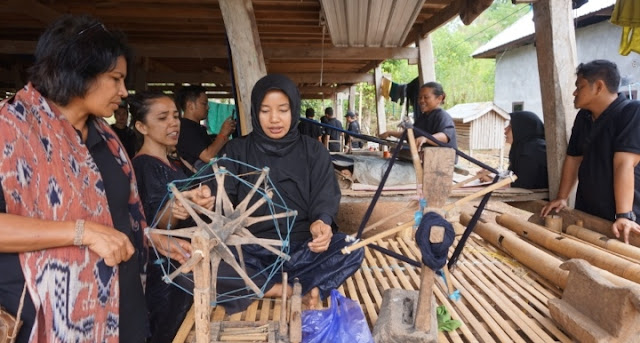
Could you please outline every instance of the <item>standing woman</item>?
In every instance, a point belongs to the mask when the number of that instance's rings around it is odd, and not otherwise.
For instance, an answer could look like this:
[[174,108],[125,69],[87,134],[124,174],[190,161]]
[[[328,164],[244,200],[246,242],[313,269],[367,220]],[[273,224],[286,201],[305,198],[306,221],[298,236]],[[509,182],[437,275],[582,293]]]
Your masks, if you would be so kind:
[[[157,228],[163,229],[180,228],[195,225],[179,201],[164,203],[167,193],[167,183],[188,178],[182,169],[171,163],[168,157],[168,150],[177,144],[180,130],[179,114],[173,99],[161,92],[139,92],[128,101],[132,115],[132,122],[138,134],[143,135],[143,145],[132,161],[138,182],[140,194],[146,216],[150,222],[155,221],[156,214],[161,215],[157,220]],[[146,298],[149,311],[151,331],[150,343],[171,342],[191,305],[194,297],[181,288],[189,290],[193,284],[182,275],[173,280],[180,288],[163,281],[164,272],[161,266],[167,263],[156,263],[157,256],[151,255],[149,263],[146,290]],[[214,200],[208,186],[204,185],[198,188],[182,192],[183,196],[206,208],[212,209]],[[179,245],[185,256],[179,262],[183,264],[191,250],[190,242],[174,237],[170,243]],[[164,209],[171,204],[171,212]]]
[[[434,82],[428,82],[421,86],[418,99],[421,114],[416,117],[413,126],[433,135],[435,139],[453,148],[457,148],[457,143],[455,127],[452,117],[440,106],[445,102],[446,95],[440,83]],[[433,146],[438,145],[416,131],[416,145],[419,147],[426,143]],[[387,131],[379,136],[384,139],[393,136],[400,139],[402,132],[397,131]]]
[[[25,321],[17,337],[17,342],[119,342],[144,342],[149,331],[141,279],[142,264],[146,257],[142,230],[146,225],[137,190],[134,174],[124,148],[103,118],[111,116],[127,93],[124,83],[130,51],[121,33],[110,31],[100,22],[90,17],[64,16],[53,23],[41,36],[36,47],[35,62],[30,71],[30,82],[12,98],[0,104],[0,224],[0,304],[10,312],[16,315],[23,294],[25,303],[19,318]],[[166,239],[153,237],[161,245]]]
[[[301,101],[298,89],[292,81],[283,75],[271,74],[260,79],[254,86],[251,96],[251,114],[253,130],[248,136],[230,141],[223,150],[227,157],[252,165],[258,168],[269,167],[269,177],[288,208],[297,211],[297,216],[289,237],[291,259],[283,264],[283,270],[289,274],[289,280],[300,279],[306,304],[310,307],[316,306],[319,296],[327,297],[332,289],[337,288],[360,267],[364,254],[362,248],[345,256],[338,251],[346,245],[344,233],[338,233],[335,222],[341,195],[334,173],[329,153],[319,141],[300,133],[297,127],[300,116]],[[271,220],[255,224],[247,228],[258,238],[276,239],[286,236],[287,218],[278,220],[277,228]],[[256,270],[263,270],[272,263],[273,253],[265,254],[251,246],[243,245],[244,263]],[[249,189],[233,178],[226,178],[225,188],[231,200],[236,204],[247,196]],[[230,173],[241,175],[248,183],[255,183],[258,177],[251,168],[239,164],[222,162]],[[253,301],[244,299],[232,304],[223,304],[229,314],[242,310]],[[283,285],[276,280],[267,286],[265,296],[281,296]],[[270,215],[269,209],[264,205],[254,212],[254,216]],[[219,292],[224,289],[230,291],[225,284],[226,280],[218,279]],[[254,279],[260,288],[264,285],[264,280]],[[254,195],[250,205],[258,200],[260,196]]]

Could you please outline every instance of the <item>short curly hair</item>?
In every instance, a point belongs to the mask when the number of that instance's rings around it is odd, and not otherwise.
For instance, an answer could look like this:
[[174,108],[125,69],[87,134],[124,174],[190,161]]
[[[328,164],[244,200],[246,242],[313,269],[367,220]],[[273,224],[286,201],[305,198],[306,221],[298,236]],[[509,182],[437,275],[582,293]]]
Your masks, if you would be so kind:
[[82,16],[64,15],[50,25],[38,40],[35,52],[35,63],[29,70],[29,80],[42,95],[63,106],[68,104],[72,98],[85,96],[90,87],[96,79],[98,75],[110,71],[116,66],[117,60],[121,56],[125,58],[129,67],[132,57],[132,53],[122,32],[107,30],[101,22],[90,16]]

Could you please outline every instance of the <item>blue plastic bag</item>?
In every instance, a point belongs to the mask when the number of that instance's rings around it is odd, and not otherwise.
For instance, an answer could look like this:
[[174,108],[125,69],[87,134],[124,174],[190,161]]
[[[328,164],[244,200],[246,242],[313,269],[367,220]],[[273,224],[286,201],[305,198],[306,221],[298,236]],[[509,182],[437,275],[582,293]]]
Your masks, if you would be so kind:
[[331,305],[329,309],[317,310],[310,310],[302,312],[302,343],[374,343],[369,327],[359,304],[351,299],[345,297],[335,289],[331,291]]

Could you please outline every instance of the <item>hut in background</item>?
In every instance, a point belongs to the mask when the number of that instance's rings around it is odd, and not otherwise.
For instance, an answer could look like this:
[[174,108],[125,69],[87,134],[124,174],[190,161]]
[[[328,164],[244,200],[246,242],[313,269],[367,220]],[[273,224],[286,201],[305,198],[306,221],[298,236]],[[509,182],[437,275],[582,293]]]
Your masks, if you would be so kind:
[[471,156],[474,150],[500,150],[500,163],[499,168],[503,170],[504,148],[504,128],[510,117],[508,113],[496,105],[492,102],[478,102],[474,103],[459,104],[447,110],[453,119],[456,127],[457,141],[459,149],[464,150],[468,150]]

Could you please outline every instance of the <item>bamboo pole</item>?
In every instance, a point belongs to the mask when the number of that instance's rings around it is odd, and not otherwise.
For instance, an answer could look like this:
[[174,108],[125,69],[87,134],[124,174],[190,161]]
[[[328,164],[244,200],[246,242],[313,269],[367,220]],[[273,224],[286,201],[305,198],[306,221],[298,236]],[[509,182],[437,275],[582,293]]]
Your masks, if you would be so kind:
[[611,251],[636,260],[640,263],[640,248],[622,242],[615,239],[612,239],[604,235],[576,225],[569,225],[567,228],[567,233],[578,238]]
[[499,224],[510,229],[520,235],[556,253],[569,258],[580,258],[585,260],[593,265],[629,280],[640,283],[640,264],[631,262],[607,252],[595,248],[574,240],[567,239],[563,239],[563,237],[537,225],[508,214],[504,214],[495,218]]
[[452,203],[443,206],[443,210],[446,212],[452,209],[470,201],[486,194],[506,185],[510,184],[516,180],[518,176],[512,175],[508,178],[506,178],[479,191],[475,193],[469,195]]
[[193,238],[192,243],[194,254],[198,253],[202,254],[202,257],[194,269],[194,298],[195,316],[196,338],[197,343],[210,343],[210,324],[211,302],[210,289],[211,280],[209,240],[208,235],[206,231],[198,231]]
[[[502,250],[558,287],[564,289],[566,285],[568,277],[568,272],[560,269],[561,260],[526,242],[520,238],[513,232],[496,224],[490,223],[484,223],[479,221],[473,231],[493,245]],[[463,225],[467,225],[471,219],[471,215],[463,212],[460,216],[460,221]]]
[[302,341],[301,306],[302,299],[301,290],[301,284],[297,279],[294,281],[293,292],[291,299],[291,308],[289,332],[289,339],[291,343],[299,343]]
[[388,237],[408,228],[412,228],[414,223],[413,221],[409,221],[399,226],[379,233],[373,236],[363,240],[350,246],[346,246],[341,250],[343,254],[347,254],[358,249],[378,240]]

